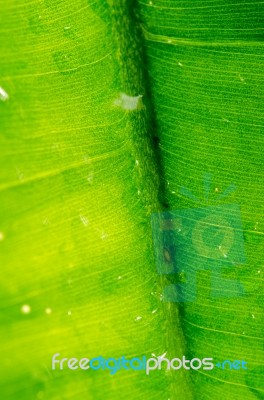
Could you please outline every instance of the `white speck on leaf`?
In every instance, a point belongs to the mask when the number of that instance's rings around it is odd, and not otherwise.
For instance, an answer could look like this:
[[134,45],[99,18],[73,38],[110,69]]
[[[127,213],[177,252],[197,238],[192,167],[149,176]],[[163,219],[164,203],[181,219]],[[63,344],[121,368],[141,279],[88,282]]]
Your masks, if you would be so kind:
[[21,308],[21,312],[24,314],[29,314],[31,312],[31,308],[28,304],[24,304]]
[[141,316],[137,316],[135,319],[135,321],[138,321],[142,319],[142,317]]
[[85,216],[81,215],[80,214],[80,219],[84,226],[88,226],[89,222],[87,218]]
[[137,109],[139,105],[140,100],[142,97],[142,95],[134,96],[130,96],[124,93],[120,93],[120,97],[114,101],[114,105],[118,106],[124,109],[125,110],[132,111]]
[[16,168],[17,175],[19,180],[22,181],[24,180],[25,176],[23,172],[18,168]]
[[180,62],[178,62],[178,65],[181,67],[183,67],[183,64]]
[[50,315],[52,312],[51,307],[50,309],[49,307],[45,309],[45,313],[48,315]]
[[93,180],[93,175],[94,174],[90,173],[87,178],[87,181],[90,183],[88,184],[92,184]]
[[0,88],[0,100],[5,101],[7,101],[9,98],[9,96],[7,92],[1,87]]
[[5,237],[4,233],[2,232],[0,232],[0,241],[3,241]]
[[50,223],[48,218],[44,218],[42,221],[42,224],[45,226],[49,225]]
[[108,238],[108,234],[107,233],[103,231],[101,234],[101,239],[104,240]]

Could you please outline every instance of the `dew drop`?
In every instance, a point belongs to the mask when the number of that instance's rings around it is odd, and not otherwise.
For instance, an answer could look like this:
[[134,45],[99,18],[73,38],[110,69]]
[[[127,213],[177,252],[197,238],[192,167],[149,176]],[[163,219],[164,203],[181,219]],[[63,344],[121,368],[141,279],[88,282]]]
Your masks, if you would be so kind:
[[135,319],[135,321],[138,321],[142,319],[142,317],[141,316],[137,316]]
[[183,64],[180,62],[178,62],[178,65],[181,67],[183,67]]
[[52,313],[52,309],[48,307],[48,308],[45,309],[45,313],[48,315],[50,315]]

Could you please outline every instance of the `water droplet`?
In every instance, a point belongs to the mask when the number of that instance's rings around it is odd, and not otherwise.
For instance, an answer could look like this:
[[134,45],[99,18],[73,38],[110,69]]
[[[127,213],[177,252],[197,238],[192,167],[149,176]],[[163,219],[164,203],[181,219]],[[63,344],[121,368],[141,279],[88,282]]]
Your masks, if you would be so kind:
[[72,315],[72,311],[70,310],[67,312],[68,316],[71,316]]
[[0,232],[0,241],[3,241],[5,237],[4,233],[2,232]]
[[142,95],[134,96],[130,96],[124,93],[120,93],[120,94],[119,98],[114,101],[114,105],[118,106],[125,110],[130,111],[138,109],[140,104],[140,100],[141,100],[143,96]]
[[138,321],[142,319],[142,317],[141,316],[137,316],[135,319],[135,321]]
[[183,67],[183,64],[180,62],[178,62],[178,65],[181,67]]
[[48,315],[50,315],[52,313],[52,309],[48,307],[48,308],[45,309],[45,313]]
[[21,308],[21,312],[24,314],[29,314],[31,312],[31,308],[28,304],[24,304]]
[[5,101],[7,101],[9,98],[9,96],[7,92],[1,87],[0,88],[0,100]]
[[116,279],[121,280],[122,278],[122,276],[118,276],[118,278]]
[[157,311],[157,309],[156,309],[152,311],[152,314],[155,314]]

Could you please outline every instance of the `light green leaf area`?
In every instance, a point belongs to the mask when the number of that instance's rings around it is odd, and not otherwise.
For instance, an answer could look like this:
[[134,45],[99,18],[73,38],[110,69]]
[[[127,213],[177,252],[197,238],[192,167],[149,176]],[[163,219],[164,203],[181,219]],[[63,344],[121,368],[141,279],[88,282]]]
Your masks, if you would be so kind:
[[[0,220],[1,377],[0,390],[3,400],[124,399],[262,399],[263,321],[263,163],[263,44],[261,2],[201,1],[142,1],[137,4],[132,1],[75,0],[9,1],[0,0]],[[210,271],[202,271],[197,274],[197,298],[195,302],[182,304],[162,302],[162,289],[170,278],[158,277],[152,248],[151,213],[163,210],[204,207],[216,205],[239,204],[244,237],[243,248],[235,251],[246,253],[246,262],[223,271],[223,278],[240,280],[245,289],[245,297],[215,299],[211,297]],[[114,376],[107,371],[51,370],[51,356],[58,352],[63,357],[138,357],[164,354],[168,357],[212,357],[216,360],[243,359],[248,363],[248,371],[213,370],[209,371],[153,371],[149,377],[142,371],[118,371]],[[212,179],[207,201],[204,197],[204,174]],[[201,200],[197,203],[182,194],[183,185]],[[159,136],[160,152],[156,154],[151,134]],[[227,196],[219,198],[232,183],[237,188]],[[141,28],[144,35],[145,48],[141,39]]]
[[167,351],[167,323],[162,309],[153,256],[150,226],[150,215],[153,208],[158,209],[157,193],[158,181],[153,153],[149,144],[145,101],[140,83],[134,82],[138,92],[128,93],[120,67],[122,61],[110,9],[104,1],[90,2],[79,0],[34,2],[1,1],[0,80],[0,147],[1,151],[0,202],[1,328],[1,395],[3,399],[130,399],[140,398],[167,399],[169,387],[164,373],[158,373],[150,379],[144,371],[122,371],[111,376],[109,371],[51,370],[51,358],[54,353],[60,353],[61,357],[130,357],[160,355]]
[[[263,310],[264,190],[264,168],[263,105],[264,98],[263,39],[263,2],[253,1],[178,1],[155,0],[139,2],[148,59],[148,68],[160,143],[160,154],[164,173],[165,199],[169,209],[194,209],[235,204],[240,205],[244,244],[236,249],[238,256],[245,252],[246,260],[233,266],[222,269],[222,278],[240,280],[246,293],[243,297],[212,299],[212,271],[204,270],[202,264],[197,274],[197,297],[195,302],[181,304],[182,329],[187,343],[188,354],[199,357],[213,356],[215,360],[247,360],[248,371],[222,370],[217,368],[212,371],[191,371],[193,392],[196,399],[263,399]],[[189,259],[185,261],[190,271],[197,259]],[[232,210],[225,207],[226,217],[230,217]],[[234,189],[226,191],[232,184]]]

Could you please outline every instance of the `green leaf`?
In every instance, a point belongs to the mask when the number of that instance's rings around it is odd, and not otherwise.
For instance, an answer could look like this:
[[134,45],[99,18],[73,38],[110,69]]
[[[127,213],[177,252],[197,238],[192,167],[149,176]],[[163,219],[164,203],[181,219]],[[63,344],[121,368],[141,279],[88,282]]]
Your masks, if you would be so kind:
[[[180,1],[154,0],[153,2],[141,1],[140,9],[146,46],[149,73],[160,143],[160,155],[164,171],[165,201],[171,210],[190,209],[189,215],[194,226],[199,223],[200,209],[208,210],[208,216],[214,218],[215,209],[222,210],[220,214],[223,222],[217,228],[223,228],[224,221],[234,214],[232,204],[240,207],[241,217],[233,228],[237,232],[241,223],[245,240],[241,243],[233,243],[236,255],[227,254],[227,265],[221,271],[223,278],[237,280],[243,285],[246,294],[239,298],[232,292],[233,298],[224,297],[217,299],[212,299],[212,273],[221,267],[218,261],[214,266],[214,271],[209,270],[209,260],[194,252],[194,256],[179,261],[185,265],[185,270],[195,271],[196,264],[200,262],[197,268],[196,301],[189,303],[182,303],[180,307],[183,333],[186,339],[188,354],[201,358],[210,356],[217,360],[247,360],[248,371],[235,371],[216,369],[212,371],[190,371],[193,382],[192,388],[195,399],[263,399],[263,379],[261,375],[263,359],[263,288],[264,214],[263,202],[264,192],[263,155],[264,151],[263,124],[264,79],[263,66],[263,4],[256,1],[245,2],[223,1]],[[213,247],[213,238],[200,236],[200,246]],[[232,257],[240,258],[244,252],[247,260],[234,263]],[[189,252],[193,251],[195,244],[191,242]]]
[[[88,0],[43,1],[38,3],[0,0],[0,167],[0,262],[2,277],[0,286],[1,312],[1,395],[6,400],[57,399],[184,399],[261,398],[263,302],[261,298],[263,275],[263,162],[262,155],[263,43],[260,2],[160,1],[147,2]],[[244,237],[243,248],[235,248],[236,255],[245,252],[247,261],[223,272],[224,278],[240,280],[245,289],[245,297],[211,299],[210,270],[198,273],[196,301],[191,303],[163,302],[163,291],[171,278],[158,275],[152,244],[151,214],[168,210],[192,209],[195,216],[198,208],[230,205],[240,206]],[[248,371],[213,370],[209,371],[155,371],[148,377],[144,371],[118,371],[114,376],[107,371],[51,370],[51,358],[57,352],[63,357],[135,357],[167,354],[167,358],[182,357],[212,357],[218,361],[244,359],[248,364]],[[192,199],[204,197],[204,175],[211,178],[212,186],[205,185],[208,200],[195,203]],[[237,189],[226,197],[218,198],[232,183]],[[189,266],[189,258],[179,260]]]

